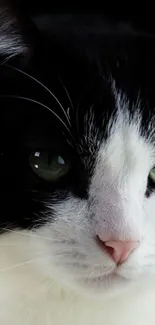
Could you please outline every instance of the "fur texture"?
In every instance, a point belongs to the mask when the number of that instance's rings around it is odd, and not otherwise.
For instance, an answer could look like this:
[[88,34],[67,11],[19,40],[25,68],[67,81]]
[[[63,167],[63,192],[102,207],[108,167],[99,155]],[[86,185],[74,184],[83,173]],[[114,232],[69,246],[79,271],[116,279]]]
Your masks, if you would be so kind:
[[[31,39],[25,29],[19,28],[19,38],[14,38],[15,29],[11,26],[9,15],[5,23],[2,15],[2,26],[0,30],[1,50],[1,85],[0,104],[2,115],[1,173],[0,264],[0,323],[4,325],[51,325],[104,325],[153,325],[155,321],[154,301],[155,296],[155,185],[149,173],[155,166],[154,109],[155,105],[154,92],[154,61],[155,43],[154,36],[132,30],[130,25],[106,23],[105,17],[97,15],[63,15],[34,17],[30,19],[29,30],[33,25]],[[67,174],[56,181],[48,181],[38,175],[39,165],[31,166],[31,157],[34,152],[36,157],[59,154],[61,163],[69,161],[69,170]],[[109,239],[126,241],[133,240],[140,242],[138,247],[123,264],[117,266],[107,251],[99,246],[97,238],[101,233],[105,240]],[[13,54],[17,57],[10,59],[8,65],[4,61]],[[26,54],[24,38],[28,41]],[[25,59],[23,64],[22,55]]]

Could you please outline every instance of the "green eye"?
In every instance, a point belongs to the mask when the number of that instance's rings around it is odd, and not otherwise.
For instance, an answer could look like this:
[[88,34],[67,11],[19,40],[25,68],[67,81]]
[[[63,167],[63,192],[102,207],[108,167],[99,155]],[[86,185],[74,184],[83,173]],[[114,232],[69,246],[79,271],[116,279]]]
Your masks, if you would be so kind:
[[67,174],[70,168],[70,164],[68,160],[63,157],[59,155],[55,154],[56,155],[50,155],[52,154],[48,152],[44,152],[36,151],[37,152],[32,152],[29,158],[30,165],[32,169],[38,176],[46,181],[50,182],[54,182],[58,181],[61,177]]
[[155,182],[155,167],[153,168],[152,169],[150,172],[149,176],[152,181]]

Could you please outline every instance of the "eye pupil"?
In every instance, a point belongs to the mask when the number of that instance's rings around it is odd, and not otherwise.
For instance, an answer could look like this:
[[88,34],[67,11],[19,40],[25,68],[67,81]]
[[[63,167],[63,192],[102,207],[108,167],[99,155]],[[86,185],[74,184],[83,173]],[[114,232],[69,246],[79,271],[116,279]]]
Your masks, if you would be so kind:
[[30,154],[29,161],[31,167],[35,174],[46,181],[51,182],[55,182],[59,180],[59,179],[67,174],[70,168],[70,164],[68,158],[65,157],[65,158],[60,155],[56,154],[53,154],[50,152],[35,151]]

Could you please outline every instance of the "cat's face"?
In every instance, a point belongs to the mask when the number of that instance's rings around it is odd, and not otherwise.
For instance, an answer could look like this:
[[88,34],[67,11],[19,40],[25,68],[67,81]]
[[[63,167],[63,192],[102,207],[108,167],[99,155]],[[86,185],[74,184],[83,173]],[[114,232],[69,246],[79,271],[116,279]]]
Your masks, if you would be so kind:
[[[87,24],[80,18],[80,23],[68,17],[51,18],[50,34],[46,32],[41,40],[39,39],[31,59],[23,74],[22,63],[18,64],[18,60],[1,65],[1,107],[3,117],[1,159],[1,210],[0,225],[3,230],[0,236],[0,241],[15,242],[11,260],[18,264],[18,256],[25,257],[25,262],[32,259],[40,273],[49,277],[55,275],[61,280],[85,289],[89,293],[111,291],[123,285],[155,273],[155,169],[154,106],[154,68],[153,61],[154,39],[127,33],[120,36],[120,32],[105,32],[105,26],[95,27],[95,20],[91,27],[86,28]],[[137,243],[122,263],[115,263],[113,258],[114,248],[107,249],[104,243],[113,240]],[[1,258],[1,268],[8,250],[4,249]],[[66,29],[72,30],[72,35]]]

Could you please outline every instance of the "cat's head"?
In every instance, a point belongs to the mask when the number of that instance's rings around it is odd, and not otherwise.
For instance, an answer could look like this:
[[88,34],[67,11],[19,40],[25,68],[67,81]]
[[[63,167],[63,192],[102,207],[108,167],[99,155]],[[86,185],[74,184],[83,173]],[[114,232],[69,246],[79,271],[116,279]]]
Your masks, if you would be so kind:
[[[149,276],[155,273],[155,151],[154,120],[155,116],[154,83],[155,64],[154,66],[155,41],[153,36],[137,33],[125,26],[105,23],[102,16],[84,15],[57,15],[34,18],[37,30],[33,45],[32,36],[30,43],[25,43],[25,34],[20,27],[16,30],[8,15],[7,20],[1,18],[2,26],[0,30],[1,70],[0,108],[2,112],[1,183],[1,207],[0,226],[2,231],[0,241],[15,242],[11,249],[10,265],[6,260],[7,248],[0,255],[0,266],[11,272],[11,264],[32,259],[39,273],[50,278],[54,274],[60,281],[69,282],[90,292],[104,292]],[[6,62],[9,55],[14,57]],[[22,60],[23,55],[27,60]]]

